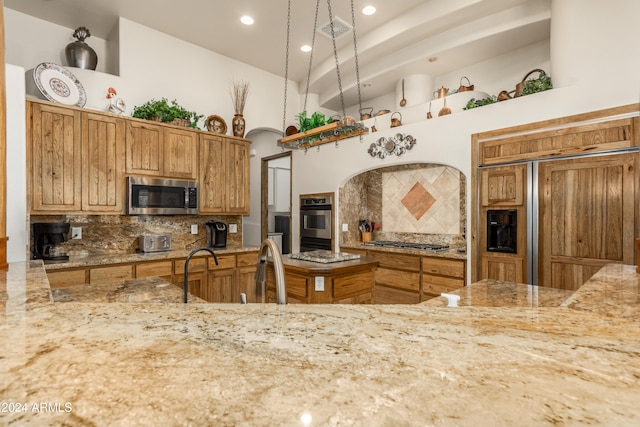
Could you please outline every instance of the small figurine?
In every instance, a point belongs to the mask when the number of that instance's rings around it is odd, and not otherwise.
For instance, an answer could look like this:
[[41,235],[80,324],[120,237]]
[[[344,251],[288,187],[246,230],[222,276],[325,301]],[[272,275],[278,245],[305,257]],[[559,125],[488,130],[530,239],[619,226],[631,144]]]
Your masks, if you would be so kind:
[[109,86],[108,91],[106,98],[110,100],[109,101],[108,111],[117,114],[123,114],[126,109],[126,105],[123,99],[119,98],[116,98],[117,94],[116,90]]

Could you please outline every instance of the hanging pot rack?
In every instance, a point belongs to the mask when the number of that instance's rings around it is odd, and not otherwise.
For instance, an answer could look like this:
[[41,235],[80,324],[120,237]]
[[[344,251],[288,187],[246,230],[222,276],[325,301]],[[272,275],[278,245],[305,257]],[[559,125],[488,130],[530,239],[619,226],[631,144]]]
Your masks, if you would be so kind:
[[[343,91],[335,38],[334,25],[331,6],[331,0],[327,0],[330,25],[340,95],[342,107],[342,118],[331,123],[312,129],[283,137],[277,144],[284,148],[308,150],[308,148],[334,142],[344,139],[362,135],[368,133],[369,129],[361,122],[357,122],[351,117],[346,115]],[[289,38],[291,18],[291,0],[288,0],[285,78],[283,121],[283,134],[285,134],[288,69],[289,45]],[[354,4],[351,0],[351,8],[353,35],[354,53],[359,106],[362,110],[356,34]],[[315,20],[313,29],[312,46],[309,63],[303,111],[306,111],[314,48],[319,6],[320,0],[316,0]]]

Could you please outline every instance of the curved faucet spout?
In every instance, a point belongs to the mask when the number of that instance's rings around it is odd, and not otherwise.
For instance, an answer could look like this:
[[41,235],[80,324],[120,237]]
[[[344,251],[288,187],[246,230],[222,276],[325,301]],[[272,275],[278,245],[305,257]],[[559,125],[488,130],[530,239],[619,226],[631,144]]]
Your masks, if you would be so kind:
[[218,261],[216,256],[212,249],[205,247],[200,247],[202,248],[197,248],[192,251],[187,257],[185,262],[184,273],[183,291],[184,290],[183,302],[186,303],[188,302],[188,267],[191,257],[195,254],[200,251],[206,251],[213,255],[214,259],[216,265],[218,265]]
[[261,291],[263,302],[266,296],[265,293],[266,280],[267,276],[266,271],[266,267],[268,250],[271,251],[274,269],[276,286],[276,295],[278,304],[287,304],[286,285],[285,283],[284,270],[282,258],[279,248],[273,240],[269,239],[265,239],[262,243],[258,255],[258,264],[255,277],[257,291]]

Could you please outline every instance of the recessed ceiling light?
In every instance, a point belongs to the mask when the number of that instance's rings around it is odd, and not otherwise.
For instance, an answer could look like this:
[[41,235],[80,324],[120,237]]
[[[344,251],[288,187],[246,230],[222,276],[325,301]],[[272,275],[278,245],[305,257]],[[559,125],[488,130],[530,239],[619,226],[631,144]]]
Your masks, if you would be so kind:
[[369,83],[364,83],[362,84],[363,88],[367,88],[371,87],[371,84]]
[[366,6],[362,9],[362,13],[365,15],[372,15],[376,13],[376,9],[374,6],[370,5]]
[[300,47],[300,50],[304,52],[310,52],[312,49],[312,47],[308,45],[304,45]]
[[242,16],[240,19],[241,22],[246,25],[250,25],[254,24],[254,20],[252,17],[245,15],[246,16]]

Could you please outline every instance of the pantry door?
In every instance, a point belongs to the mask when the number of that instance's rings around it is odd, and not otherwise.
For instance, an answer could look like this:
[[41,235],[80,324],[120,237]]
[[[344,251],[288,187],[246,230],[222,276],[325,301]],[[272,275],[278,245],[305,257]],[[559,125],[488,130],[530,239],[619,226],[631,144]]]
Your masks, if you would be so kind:
[[543,162],[539,164],[539,280],[539,285],[556,288],[574,290],[578,288],[603,266],[609,263],[635,264],[634,248],[636,226],[635,222],[637,175],[636,170],[638,153],[596,156],[577,159]]

